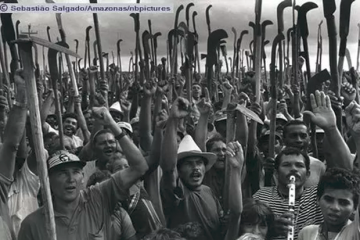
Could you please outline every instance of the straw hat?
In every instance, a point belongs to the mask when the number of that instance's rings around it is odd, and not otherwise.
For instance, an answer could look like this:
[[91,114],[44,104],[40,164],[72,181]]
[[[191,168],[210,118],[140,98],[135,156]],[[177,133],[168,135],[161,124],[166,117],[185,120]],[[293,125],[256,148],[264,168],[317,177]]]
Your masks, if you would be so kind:
[[110,113],[112,111],[117,112],[121,114],[123,114],[123,112],[120,104],[118,100],[117,102],[113,103],[110,107],[109,109]]
[[177,156],[177,159],[178,163],[185,158],[190,157],[202,157],[204,158],[208,161],[205,165],[205,170],[207,171],[213,166],[216,161],[217,157],[215,154],[207,152],[202,152],[193,139],[190,135],[186,135],[182,140],[179,145]]

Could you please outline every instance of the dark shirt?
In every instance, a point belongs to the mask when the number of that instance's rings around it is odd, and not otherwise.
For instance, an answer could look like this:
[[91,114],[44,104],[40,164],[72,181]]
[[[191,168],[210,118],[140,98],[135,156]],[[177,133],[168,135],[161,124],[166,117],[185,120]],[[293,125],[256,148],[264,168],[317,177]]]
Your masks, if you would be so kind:
[[211,188],[211,189],[219,201],[222,208],[224,207],[223,204],[223,194],[225,181],[225,177],[224,172],[225,170],[221,172],[218,171],[213,168],[212,168],[207,172],[206,173],[203,182],[203,184]]
[[208,186],[202,185],[196,190],[190,190],[182,184],[181,180],[177,179],[177,187],[173,189],[166,188],[162,179],[161,184],[161,196],[163,204],[164,213],[167,221],[167,228],[175,228],[183,224],[190,222],[197,222],[201,224],[205,233],[205,238],[200,240],[222,240],[220,221],[219,222],[221,207],[216,197],[212,191]]

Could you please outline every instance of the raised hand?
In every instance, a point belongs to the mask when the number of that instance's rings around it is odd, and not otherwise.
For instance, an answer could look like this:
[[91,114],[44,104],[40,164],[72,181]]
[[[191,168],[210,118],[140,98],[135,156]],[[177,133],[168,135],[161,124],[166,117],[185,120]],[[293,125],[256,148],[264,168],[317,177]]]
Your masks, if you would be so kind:
[[241,144],[237,141],[235,142],[231,142],[227,144],[226,153],[226,154],[228,157],[230,165],[235,168],[242,168],[242,167],[244,163],[244,153]]
[[349,127],[350,131],[352,135],[360,136],[360,105],[355,102],[351,102],[348,107],[345,108],[346,118],[346,122]]
[[344,105],[347,106],[356,98],[356,90],[352,85],[351,83],[346,82],[341,85],[341,94],[344,99]]
[[226,94],[227,96],[231,95],[231,94],[234,89],[234,88],[230,83],[228,80],[226,80],[222,83],[221,88],[223,92],[225,96]]
[[317,125],[323,129],[326,130],[333,128],[336,128],[336,117],[334,112],[331,106],[331,104],[329,96],[324,94],[324,92],[315,91],[315,95],[311,93],[310,97],[311,107],[312,107],[312,111],[304,111],[304,114],[306,114],[310,116],[312,121]]
[[155,79],[151,79],[147,81],[144,85],[144,94],[149,97],[153,96],[155,94],[157,87],[156,81],[153,80]]
[[278,111],[283,114],[285,115],[288,114],[288,108],[285,100],[283,99],[282,99],[279,104],[278,107]]
[[111,115],[109,111],[106,107],[93,107],[92,110],[92,114],[95,120],[99,122],[101,124],[105,126],[109,126],[112,124],[116,124]]
[[180,97],[174,101],[174,102],[171,108],[170,117],[178,119],[181,119],[189,115],[190,111],[190,105],[189,101],[184,98]]
[[198,111],[199,109],[200,114],[207,114],[211,112],[212,106],[210,99],[209,92],[207,88],[205,86],[204,91],[205,97],[201,99],[201,100],[197,105]]
[[124,112],[124,113],[129,112],[130,112],[131,107],[131,103],[128,101],[124,99],[121,99],[120,102],[121,107]]

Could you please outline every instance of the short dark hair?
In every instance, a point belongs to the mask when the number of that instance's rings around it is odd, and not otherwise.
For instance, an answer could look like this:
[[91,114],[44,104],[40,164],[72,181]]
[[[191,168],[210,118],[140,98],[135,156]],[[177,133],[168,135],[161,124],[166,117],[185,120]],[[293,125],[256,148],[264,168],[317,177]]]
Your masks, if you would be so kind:
[[291,147],[287,147],[284,149],[276,156],[274,166],[274,167],[277,171],[279,167],[281,162],[281,158],[285,155],[301,155],[303,156],[306,169],[308,172],[310,169],[310,159],[307,153],[296,148]]
[[113,135],[114,135],[112,131],[109,129],[104,129],[100,130],[94,134],[93,138],[92,136],[92,142],[94,146],[96,143],[96,141],[97,137],[103,134],[109,133]]
[[305,122],[300,120],[291,120],[286,124],[284,125],[283,130],[283,139],[287,138],[286,137],[287,132],[288,134],[288,129],[290,126],[303,125],[307,128],[307,126]]
[[108,179],[112,176],[111,175],[110,171],[106,170],[98,170],[92,174],[89,178],[86,184],[86,187],[89,187],[96,184]]
[[242,226],[250,224],[251,225],[255,225],[259,223],[266,223],[266,224],[268,228],[268,232],[266,236],[266,239],[270,239],[274,236],[274,232],[275,216],[270,207],[268,207],[264,202],[254,199],[250,198],[245,200],[243,206],[243,210],[241,214],[240,235],[243,234],[242,231]]
[[226,141],[221,135],[217,133],[206,142],[206,150],[209,152],[215,143],[215,142],[219,142],[220,141],[226,143]]
[[64,113],[62,117],[63,122],[64,121],[68,118],[72,118],[77,120],[75,121],[78,121],[78,115],[74,113],[70,112],[66,112],[68,113]]
[[355,210],[357,207],[359,202],[360,186],[359,188],[360,179],[358,175],[354,171],[350,171],[345,169],[337,168],[329,168],[321,177],[319,181],[317,191],[317,196],[319,200],[324,193],[326,188],[338,189],[342,189],[351,191],[353,195],[353,199]]

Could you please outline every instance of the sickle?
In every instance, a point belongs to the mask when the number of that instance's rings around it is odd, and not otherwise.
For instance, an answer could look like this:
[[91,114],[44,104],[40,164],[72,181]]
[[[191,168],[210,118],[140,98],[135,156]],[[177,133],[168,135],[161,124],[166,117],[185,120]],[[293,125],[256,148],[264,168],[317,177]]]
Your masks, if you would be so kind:
[[[178,34],[178,30],[177,32],[178,25],[178,21],[180,12],[184,9],[184,6],[182,5],[180,5],[177,10],[176,12],[174,26],[175,31],[174,36],[174,41],[173,39],[174,45],[174,49],[172,59],[173,57],[172,70],[171,68],[172,72],[173,75],[177,73],[177,52]],[[172,87],[170,90],[171,94],[170,94],[172,98]]]
[[209,5],[206,9],[206,20],[208,28],[208,32],[210,36],[211,31],[210,20],[209,11],[212,6],[213,5]]
[[190,9],[193,5],[194,7],[194,3],[189,3],[186,7],[186,24],[189,29],[189,25],[190,13]]
[[269,40],[265,40],[263,44],[263,54],[262,58],[263,56],[264,71],[265,79],[267,84],[268,77],[267,79],[267,69],[266,58],[267,58],[265,50],[265,46],[271,42]]
[[322,19],[318,27],[317,45],[317,50],[316,67],[316,73],[319,73],[321,71],[322,67],[322,42],[321,25],[323,24],[323,20]]
[[248,34],[249,33],[248,30],[243,30],[240,35],[239,39],[237,40],[237,44],[236,59],[236,76],[239,76],[238,68],[239,60],[239,52],[241,48],[241,44],[242,42],[243,36]]
[[154,47],[155,61],[154,63],[156,67],[157,65],[157,51],[158,45],[157,38],[162,35],[161,32],[158,32],[153,35],[154,43]]
[[85,46],[85,50],[84,63],[84,67],[86,70],[87,62],[89,63],[89,68],[91,64],[90,49],[90,42],[89,31],[91,30],[92,26],[88,26],[86,29],[86,33]]
[[230,64],[232,68],[232,77],[234,77],[235,70],[235,66],[236,50],[236,46],[237,36],[237,32],[235,28],[233,26],[232,29],[231,29],[234,34],[234,40],[233,49],[234,47],[233,54],[233,60],[231,64],[230,62]]
[[305,58],[306,62],[307,74],[307,79],[309,80],[311,77],[311,71],[309,57],[308,43],[307,40],[309,33],[307,22],[307,18],[306,16],[307,12],[318,7],[318,5],[312,2],[307,2],[300,7],[298,18],[298,22],[300,25],[300,31],[304,47]]
[[120,43],[124,40],[120,39],[117,41],[117,65],[118,65],[120,69],[120,74],[122,71],[121,60],[120,51],[121,53],[120,44]]
[[149,40],[150,40],[152,36],[150,34],[147,30],[145,30],[142,35],[142,42],[144,51],[144,55],[145,73],[146,81],[149,81],[150,74],[149,59],[150,51]]
[[47,31],[48,41],[51,42],[50,32],[50,28],[51,27],[47,26]]
[[[20,22],[18,19],[16,22],[16,39],[20,38],[19,37],[19,26]],[[20,68],[22,68],[22,60],[20,55],[20,51],[18,47],[18,54],[19,58]]]
[[293,27],[292,27],[288,29],[287,32],[287,56],[286,56],[289,60],[290,50],[290,43],[292,35],[292,33],[294,29]]
[[338,69],[340,81],[342,80],[343,68],[344,59],[345,55],[347,42],[347,38],[349,33],[350,18],[351,12],[351,6],[354,1],[355,0],[342,0],[340,6],[340,28],[339,33],[340,31],[340,37],[339,58],[339,62]]
[[[276,62],[277,46],[282,44],[281,43],[285,38],[283,34],[279,33],[275,38],[273,42],[271,54],[270,75],[270,81],[271,89],[270,87],[271,98],[276,100],[271,102],[273,103],[272,107],[273,109],[277,109],[277,100],[276,102],[277,97],[278,89],[277,91],[276,70]],[[275,143],[276,121],[276,111],[272,111],[270,118],[270,127],[269,148],[269,157],[275,157]],[[271,185],[271,178],[273,177],[266,174],[265,179],[265,183],[266,187]]]
[[[151,53],[151,58],[153,62],[155,57],[154,50],[154,43],[153,38],[150,38],[151,44],[150,43]],[[152,37],[152,28],[151,21],[149,18],[148,22],[149,32]]]
[[225,60],[226,66],[227,71],[226,69],[226,75],[227,75],[229,71],[229,67],[227,59],[227,52],[226,45],[221,45],[220,48],[223,56]]
[[78,68],[80,71],[81,67],[81,63],[82,59],[81,57],[78,61]]
[[133,62],[133,52],[130,52],[131,56],[129,60],[129,68],[128,72],[131,72],[131,66]]
[[93,45],[94,56],[93,61],[93,66],[97,66],[97,59],[99,58],[100,60],[100,56],[98,58],[98,56],[96,44],[97,46],[97,40],[94,40]]
[[206,62],[207,74],[208,85],[209,93],[214,95],[213,91],[214,93],[212,86],[212,73],[213,65],[217,64],[217,60],[218,60],[216,51],[217,51],[219,43],[220,43],[221,39],[227,38],[228,36],[225,30],[221,29],[219,29],[212,32],[211,33],[208,38]]
[[[139,58],[141,63],[142,61],[142,56],[140,44],[140,38],[139,34],[140,26],[139,14],[131,13],[130,15],[134,20],[134,29],[136,34],[135,53],[135,71],[136,73],[134,77],[135,79],[135,83],[139,82],[138,81],[138,62]],[[141,82],[142,85],[143,82]],[[140,80],[142,81],[142,79]]]
[[195,45],[195,59],[196,57],[195,65],[194,69],[196,69],[196,65],[198,68],[198,73],[200,73],[200,60],[198,46],[198,35],[196,29],[195,15],[196,17],[198,12],[194,11],[192,16],[193,26],[194,33],[195,37],[196,44]]

